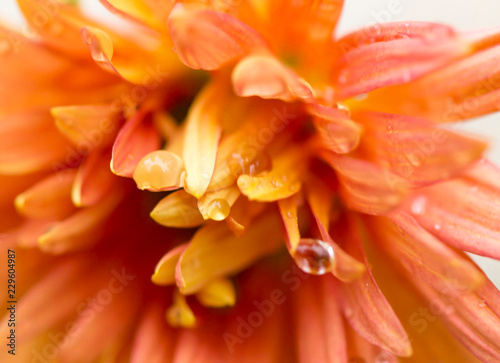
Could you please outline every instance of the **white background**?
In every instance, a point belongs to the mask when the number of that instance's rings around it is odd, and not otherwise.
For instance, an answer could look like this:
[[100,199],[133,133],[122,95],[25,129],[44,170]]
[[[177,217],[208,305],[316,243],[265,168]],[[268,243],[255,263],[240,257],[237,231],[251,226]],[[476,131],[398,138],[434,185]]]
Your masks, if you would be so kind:
[[[480,0],[476,1],[464,0],[347,0],[337,33],[342,34],[361,27],[370,25],[376,22],[415,20],[439,22],[449,24],[460,30],[465,30],[498,26],[500,31],[500,0]],[[459,128],[482,136],[489,140],[491,145],[487,155],[500,166],[500,115],[497,113],[461,124]],[[21,18],[14,0],[0,0],[0,19],[10,25],[20,24]],[[473,256],[476,260],[498,287],[500,287],[500,262],[483,257]],[[102,14],[104,10],[97,0],[81,0],[80,2],[89,13]]]

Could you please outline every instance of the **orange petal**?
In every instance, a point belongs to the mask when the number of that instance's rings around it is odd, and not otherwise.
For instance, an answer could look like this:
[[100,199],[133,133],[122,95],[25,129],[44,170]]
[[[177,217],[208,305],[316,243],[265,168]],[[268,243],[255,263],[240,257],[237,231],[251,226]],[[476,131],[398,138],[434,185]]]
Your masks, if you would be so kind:
[[232,81],[236,94],[241,97],[258,96],[265,99],[278,99],[289,102],[297,100],[308,101],[312,101],[314,97],[312,89],[310,85],[293,71],[274,57],[269,55],[250,55],[239,62],[232,72]]
[[298,349],[298,363],[304,363],[314,362],[321,363],[337,362],[340,363],[347,363],[347,348],[345,339],[344,328],[338,300],[337,292],[331,282],[333,281],[327,281],[327,277],[321,277],[321,280],[310,278],[306,281],[303,281],[299,289],[295,294],[293,304],[294,313],[292,314],[296,321],[296,327],[295,332]]
[[[224,224],[213,224],[205,226],[196,233],[185,252],[181,256],[176,269],[176,277],[177,283],[183,294],[191,294],[197,291],[210,281],[216,278],[236,273],[240,271],[264,256],[273,253],[281,247],[281,240],[278,226],[279,222],[276,215],[263,215],[242,238],[238,238],[231,233]],[[265,237],[266,243],[254,243]]]
[[12,114],[2,118],[0,125],[0,138],[2,141],[0,145],[0,173],[10,175],[14,175],[27,174],[56,167],[58,161],[63,161],[71,149],[64,138],[60,134],[55,127],[49,113],[44,110],[29,110]]
[[182,189],[174,192],[162,199],[154,208],[150,215],[156,222],[167,227],[186,228],[195,227],[201,225],[204,221],[203,217],[199,211],[196,198],[193,197]]
[[452,29],[444,25],[418,22],[377,24],[371,28],[357,31],[341,38],[337,43],[339,61],[332,76],[338,90],[338,98],[342,99],[371,91],[378,88],[402,83],[406,83],[440,67],[466,53],[467,45],[460,41]]
[[233,60],[241,57],[254,50],[265,48],[265,41],[255,30],[230,15],[202,7],[177,4],[170,13],[168,23],[169,31],[179,58],[188,66],[195,69],[214,70]]
[[343,156],[342,157],[329,153],[322,153],[321,156],[327,162],[336,170],[340,181],[341,189],[341,194],[346,204],[352,209],[369,214],[380,214],[385,213],[399,205],[407,193],[408,187],[407,183],[400,177],[370,162]]
[[[372,274],[369,268],[367,270],[365,274],[352,282],[342,284],[342,303],[345,316],[354,330],[370,343],[377,345],[399,356],[407,357],[412,355],[412,348],[408,337],[398,318],[376,283]],[[346,250],[357,257],[363,260],[366,266],[369,267],[368,263],[362,247],[359,235],[355,232],[356,228],[351,228],[351,232],[349,236],[349,241],[345,245]]]
[[308,110],[313,116],[313,122],[319,133],[322,142],[322,146],[329,150],[340,154],[344,154],[350,152],[358,146],[360,140],[362,129],[360,125],[350,119],[350,117],[340,110],[336,108],[328,107],[317,104],[308,106]]
[[185,251],[189,244],[183,244],[171,250],[166,254],[162,258],[157,264],[155,268],[155,272],[151,278],[152,282],[157,285],[169,285],[175,283],[175,272],[176,266],[181,255]]
[[15,239],[18,245],[24,248],[33,248],[37,247],[38,238],[52,228],[58,222],[53,219],[28,219],[16,230],[15,235]]
[[301,180],[306,161],[306,152],[298,147],[284,151],[272,159],[272,169],[268,172],[261,176],[242,175],[238,177],[237,183],[242,193],[250,199],[265,202],[275,201],[281,199],[287,198],[299,191],[301,187]]
[[[115,0],[99,0],[108,10],[128,20],[131,20],[143,26],[150,27],[157,30],[165,30],[166,24],[166,19],[170,9],[173,5],[170,3],[164,3],[153,1],[131,0],[133,1]],[[157,6],[155,7],[149,6],[153,4]],[[159,13],[155,11],[160,11]]]
[[56,125],[60,132],[64,134],[73,144],[92,149],[96,147],[105,147],[111,144],[114,140],[122,122],[121,115],[121,110],[117,109],[116,105],[87,105],[83,106],[71,106],[55,107],[51,109],[51,113],[55,120]]
[[298,198],[298,194],[295,194],[285,199],[278,200],[278,205],[280,212],[285,228],[287,236],[287,246],[292,256],[295,252],[301,237],[299,229],[297,211]]
[[209,283],[202,288],[196,295],[197,298],[202,305],[208,307],[213,307],[218,308],[225,307],[234,306],[236,301],[236,293],[234,285],[230,279],[226,278],[217,279]]
[[439,128],[427,120],[396,115],[372,112],[357,112],[352,115],[356,120],[362,122],[366,129],[366,133],[363,139],[376,161],[382,166],[386,167],[392,172],[408,180],[412,186],[422,186],[448,178],[480,157],[486,146],[484,142],[477,140]]
[[196,318],[192,310],[186,300],[186,297],[180,293],[177,289],[174,293],[173,304],[167,309],[166,314],[166,319],[169,324],[173,327],[180,328],[193,328],[196,323]]
[[164,314],[160,304],[155,304],[146,308],[144,314],[139,323],[136,332],[132,345],[130,356],[130,363],[141,363],[145,361],[149,363],[162,363],[171,361],[175,347],[175,334],[173,329],[169,328],[164,319]]
[[71,200],[71,190],[76,174],[76,170],[69,170],[53,174],[37,183],[21,194],[16,197],[15,202],[16,207],[19,213],[31,218],[36,218],[61,219],[67,216],[73,212],[75,208]]
[[266,205],[262,203],[249,201],[245,196],[240,196],[235,203],[231,208],[230,215],[225,220],[228,227],[237,237],[242,237],[251,226],[255,218],[256,218],[266,209]]
[[142,190],[159,191],[165,191],[178,189],[182,186],[184,171],[184,167],[182,159],[172,152],[164,150],[158,150],[149,153],[142,158],[137,165],[133,174],[133,178],[136,183],[138,188]]
[[[485,166],[480,166],[478,171],[470,170],[466,176],[434,185],[425,189],[422,194],[417,196],[408,204],[407,209],[421,226],[444,242],[462,250],[498,259],[500,258],[500,188],[481,181],[484,177],[477,173]],[[500,170],[495,166],[489,163],[489,171],[487,175],[493,177],[497,181],[500,176]]]
[[[425,281],[437,289],[454,287],[459,290],[474,289],[484,283],[484,278],[474,265],[464,259],[450,248],[419,226],[411,216],[403,212],[395,211],[389,216],[395,225],[379,219],[373,221],[373,225],[380,231],[381,237],[377,239],[384,245],[387,252],[411,271],[412,275]],[[427,261],[423,265],[422,261]]]
[[71,192],[72,202],[78,207],[85,207],[93,205],[102,200],[109,192],[117,180],[116,176],[111,172],[109,167],[111,156],[111,149],[104,153],[98,150],[93,152],[90,156],[85,159],[78,170]]
[[206,87],[198,96],[190,110],[186,122],[186,128],[184,141],[183,158],[186,170],[186,188],[188,192],[198,198],[202,196],[207,189],[213,174],[216,160],[219,141],[221,133],[221,128],[218,121],[218,117],[221,112],[221,98],[223,96],[221,87],[216,81]]
[[240,195],[240,191],[236,185],[234,186],[216,191],[205,193],[198,201],[198,207],[200,212],[205,220],[208,219],[219,221],[226,219],[230,212],[232,206]]
[[160,148],[160,137],[152,122],[151,117],[143,112],[137,112],[123,127],[117,137],[113,146],[111,165],[112,172],[120,176],[131,177],[139,161],[147,154]]
[[116,207],[122,198],[122,191],[118,185],[105,199],[91,207],[82,209],[63,221],[57,224],[39,238],[38,243],[41,250],[55,254],[61,254],[70,251],[78,250],[95,243],[102,237],[104,232],[103,227],[106,222],[108,217]]

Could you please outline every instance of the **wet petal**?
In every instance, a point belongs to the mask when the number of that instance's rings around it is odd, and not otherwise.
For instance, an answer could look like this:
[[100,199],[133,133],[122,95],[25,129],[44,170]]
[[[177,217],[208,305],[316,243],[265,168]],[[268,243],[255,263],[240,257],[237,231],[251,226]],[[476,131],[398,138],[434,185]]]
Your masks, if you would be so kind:
[[[425,189],[424,193],[415,197],[408,205],[407,209],[421,226],[444,242],[462,250],[498,259],[500,258],[500,188],[482,180],[485,176],[479,176],[479,171],[486,166],[480,163],[473,167],[480,167],[478,171],[469,170],[466,175],[459,178],[434,185]],[[496,166],[489,164],[489,174],[496,181],[500,176],[500,171]]]
[[197,69],[214,70],[235,59],[242,57],[253,50],[265,48],[265,41],[255,30],[230,15],[202,7],[177,4],[170,14],[168,22],[169,30],[177,53],[182,61],[191,68]]
[[118,175],[128,177],[132,177],[135,169],[140,160],[147,154],[160,148],[160,137],[152,122],[151,117],[143,112],[138,112],[130,119],[127,122],[120,131],[113,146],[111,165],[112,172]]
[[296,249],[301,237],[299,229],[297,211],[298,198],[298,194],[295,194],[285,199],[281,199],[278,201],[278,205],[280,212],[285,228],[287,236],[287,245],[291,254],[295,253]]
[[378,88],[402,83],[406,83],[434,70],[467,53],[467,44],[461,42],[452,29],[444,25],[418,22],[406,22],[398,23],[377,24],[371,28],[358,31],[342,37],[337,43],[339,61],[332,76],[338,88],[338,93],[337,97],[341,99],[368,92]]
[[198,201],[198,208],[204,219],[211,219],[216,221],[220,221],[226,219],[230,213],[231,208],[241,194],[236,184],[231,187],[227,188],[205,193]]
[[258,96],[265,99],[280,99],[288,102],[296,100],[308,101],[312,101],[314,97],[311,86],[304,80],[297,75],[294,71],[287,67],[274,57],[269,55],[251,55],[241,60],[234,69],[232,75],[232,80],[233,86],[237,95],[243,97]]
[[[233,274],[245,268],[265,255],[275,252],[282,245],[278,227],[280,223],[276,215],[263,215],[241,239],[233,235],[224,224],[213,224],[205,226],[196,233],[185,252],[181,256],[177,266],[176,275],[177,284],[184,294],[190,294],[199,290],[208,282],[215,278]],[[265,234],[265,243],[256,243],[254,242],[263,239]]]
[[443,129],[437,127],[429,121],[424,119],[374,112],[354,112],[353,117],[364,125],[366,130],[363,140],[370,152],[378,163],[392,172],[406,179],[415,187],[426,185],[441,180],[449,178],[481,156],[486,147],[484,142]]

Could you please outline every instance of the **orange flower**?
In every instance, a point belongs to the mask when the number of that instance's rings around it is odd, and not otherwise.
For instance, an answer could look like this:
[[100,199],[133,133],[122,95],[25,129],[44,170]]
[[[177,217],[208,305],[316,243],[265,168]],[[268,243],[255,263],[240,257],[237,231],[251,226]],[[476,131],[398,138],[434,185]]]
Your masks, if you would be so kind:
[[100,0],[106,8],[130,22],[123,34],[84,17],[77,6],[48,0],[17,0],[30,28],[27,38],[7,29],[0,30],[0,116],[0,157],[2,246],[7,250],[16,292],[3,294],[9,311],[0,324],[0,333],[10,344],[6,359],[30,362],[338,362],[491,362],[500,361],[500,293],[463,251],[500,259],[500,170],[481,157],[486,143],[439,126],[443,123],[456,122],[497,110],[500,40],[499,29],[463,34],[441,24],[405,23],[378,24],[335,40],[332,36],[343,1],[202,1]]

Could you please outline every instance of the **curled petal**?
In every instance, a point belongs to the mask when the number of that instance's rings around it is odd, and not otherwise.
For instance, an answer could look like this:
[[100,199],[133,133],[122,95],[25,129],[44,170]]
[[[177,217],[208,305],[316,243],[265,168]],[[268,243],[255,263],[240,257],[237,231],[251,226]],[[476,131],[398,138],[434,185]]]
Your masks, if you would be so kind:
[[313,122],[319,133],[322,142],[322,146],[327,149],[340,154],[344,154],[350,152],[358,146],[361,137],[362,127],[339,109],[328,107],[317,104],[308,106],[309,113],[313,115]]
[[234,69],[232,75],[233,86],[237,95],[243,97],[258,96],[265,99],[280,99],[288,102],[296,100],[308,101],[312,101],[314,97],[311,86],[304,80],[274,57],[269,55],[250,55],[240,61]]
[[175,269],[179,259],[182,254],[188,246],[188,244],[183,244],[171,250],[166,254],[162,258],[157,264],[155,268],[155,271],[151,278],[152,282],[157,285],[169,285],[175,283]]
[[253,29],[230,15],[202,7],[177,4],[170,13],[168,23],[169,31],[177,53],[182,61],[191,68],[197,69],[214,70],[233,60],[242,57],[252,51],[266,47],[264,39]]
[[140,111],[130,118],[122,128],[117,137],[113,146],[111,163],[110,164],[112,172],[119,176],[132,177],[138,163],[146,154],[160,148],[160,137],[152,121],[151,116],[142,111]]

